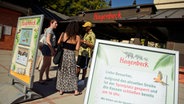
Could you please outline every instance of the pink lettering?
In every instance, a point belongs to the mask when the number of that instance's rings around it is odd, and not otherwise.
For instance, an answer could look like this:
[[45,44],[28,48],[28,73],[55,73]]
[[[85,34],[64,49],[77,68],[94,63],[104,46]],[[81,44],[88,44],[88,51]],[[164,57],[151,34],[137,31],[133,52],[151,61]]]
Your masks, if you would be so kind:
[[36,25],[36,20],[28,20],[26,21],[22,21],[21,25],[24,26],[32,26]]
[[120,10],[118,13],[112,13],[112,12],[104,14],[94,13],[93,19],[96,20],[102,21],[107,20],[111,20],[123,18],[122,17]]
[[127,64],[129,66],[136,66],[145,67],[149,67],[148,63],[146,62],[142,62],[137,60],[133,61],[135,60],[127,60],[121,57],[120,59],[120,63]]

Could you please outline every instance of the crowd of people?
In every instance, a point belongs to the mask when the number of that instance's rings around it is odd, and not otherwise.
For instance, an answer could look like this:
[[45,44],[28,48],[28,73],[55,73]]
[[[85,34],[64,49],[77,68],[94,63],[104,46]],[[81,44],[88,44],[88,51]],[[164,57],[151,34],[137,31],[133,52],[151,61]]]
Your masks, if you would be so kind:
[[[43,41],[43,45],[38,49],[41,51],[42,64],[40,69],[39,80],[38,82],[41,84],[45,84],[47,80],[48,81],[49,81],[53,80],[49,78],[49,70],[51,65],[52,57],[53,56],[55,55],[56,51],[55,47],[53,46],[60,45],[62,42],[63,48],[63,55],[59,64],[58,63],[58,68],[56,78],[56,88],[61,96],[65,93],[73,91],[75,96],[77,96],[81,94],[82,93],[78,91],[78,87],[79,75],[82,68],[82,79],[80,80],[85,80],[87,69],[89,62],[90,59],[92,55],[92,51],[94,46],[96,37],[95,36],[94,32],[92,30],[92,23],[88,21],[83,24],[82,26],[85,31],[84,37],[83,35],[82,37],[79,31],[80,31],[80,26],[78,22],[76,21],[71,21],[67,26],[65,31],[63,31],[59,38],[57,42],[56,41],[56,35],[55,35],[53,30],[57,28],[58,25],[56,20],[52,20],[50,21],[50,25],[45,31],[43,37],[44,37]],[[46,78],[44,81],[43,78],[44,72],[46,76]],[[77,55],[77,60],[76,61],[76,57]],[[37,62],[40,63],[40,60]],[[36,66],[39,67],[39,64]]]

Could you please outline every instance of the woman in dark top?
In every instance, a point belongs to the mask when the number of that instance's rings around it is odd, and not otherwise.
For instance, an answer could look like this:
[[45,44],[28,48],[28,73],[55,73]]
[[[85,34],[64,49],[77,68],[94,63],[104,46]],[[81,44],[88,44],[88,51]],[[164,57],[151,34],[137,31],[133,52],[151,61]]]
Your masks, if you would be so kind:
[[61,95],[65,92],[69,92],[74,91],[74,95],[76,96],[81,94],[78,90],[77,80],[78,81],[76,74],[76,66],[75,51],[78,51],[80,46],[80,36],[78,35],[79,27],[78,23],[76,21],[72,21],[74,22],[69,23],[64,33],[62,33],[58,41],[58,44],[62,42],[65,42],[63,46],[64,47],[63,58],[61,60],[61,66],[60,66],[58,71],[57,78],[56,89],[59,90],[60,95]]

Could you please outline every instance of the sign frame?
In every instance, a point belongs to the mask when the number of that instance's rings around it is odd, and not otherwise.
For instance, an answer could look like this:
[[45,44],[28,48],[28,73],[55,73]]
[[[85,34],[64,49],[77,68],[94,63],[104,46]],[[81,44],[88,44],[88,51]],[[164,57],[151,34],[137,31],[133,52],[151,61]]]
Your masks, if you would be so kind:
[[0,40],[3,34],[3,26],[4,25],[0,24]]
[[[32,15],[34,16],[29,16],[19,17],[18,19],[16,32],[14,41],[14,45],[13,49],[11,66],[10,67],[8,75],[13,79],[12,81],[16,80],[25,86],[29,87],[27,88],[32,88],[33,86],[35,65],[36,63],[37,52],[39,39],[41,32],[44,19],[44,15]],[[12,83],[14,83],[13,81]]]
[[[177,104],[178,102],[178,89],[179,57],[179,52],[177,51],[172,50],[149,47],[131,44],[127,44],[109,41],[97,39],[95,45],[91,63],[89,76],[87,86],[86,93],[84,101],[84,104],[96,104],[100,102],[101,103],[111,104],[111,103],[115,104],[119,104],[121,102],[133,104],[139,104],[134,102],[131,102],[132,98],[131,94],[125,94],[127,99],[123,100],[119,100],[122,93],[121,94],[119,93],[120,96],[115,100],[116,97],[112,96],[106,91],[105,90],[111,87],[117,88],[117,86],[113,85],[106,85],[110,83],[108,78],[123,78],[122,77],[118,77],[116,76],[126,74],[119,69],[116,70],[111,70],[111,69],[115,69],[118,67],[117,66],[122,69],[126,72],[127,76],[135,76],[134,80],[140,81],[139,79],[143,80],[144,83],[150,83],[156,86],[154,89],[161,94],[164,94],[164,98],[165,98],[162,103],[161,101],[160,104]],[[140,55],[144,56],[144,54],[147,58],[147,64],[140,64],[143,66],[149,66],[149,68],[145,67],[140,68],[140,66],[136,66],[136,64],[134,67],[127,65],[128,64],[119,57],[120,56],[125,57],[129,59],[133,60],[130,53],[128,56],[121,50],[128,52],[132,52],[133,54],[133,59],[135,55]],[[172,65],[168,66],[169,65],[163,65],[164,63],[160,61],[160,56],[163,56],[166,55],[172,60]],[[143,98],[142,102],[145,103],[146,101],[151,102],[154,104],[156,103],[151,101],[153,100],[154,101],[158,100],[156,96],[158,93],[152,94],[154,93],[149,92],[149,94],[154,96],[155,94],[155,97],[151,98],[151,100],[143,97],[140,94],[139,98]],[[157,77],[160,72],[160,71],[164,74],[163,77],[166,85],[162,85],[162,83],[157,83],[155,78]],[[173,74],[170,74],[170,70],[166,70],[164,69],[169,68],[174,69],[172,73]],[[141,78],[142,74],[148,78],[142,79]],[[127,85],[126,81],[121,83],[122,84]],[[151,82],[147,81],[147,79],[152,80],[154,80]],[[173,89],[173,90],[169,92],[168,89]],[[133,78],[129,78],[129,80],[133,80]],[[152,78],[153,75],[158,75]],[[152,62],[153,58],[155,60],[157,60]],[[157,86],[166,86],[164,87],[159,87]],[[147,91],[150,91],[151,87],[150,89],[147,89]],[[135,87],[133,85],[129,87]],[[146,86],[142,85],[142,88]],[[155,55],[159,57],[156,58]],[[119,64],[117,60],[119,59]],[[133,70],[126,69],[129,68]],[[118,75],[115,73],[119,73]],[[148,75],[146,74],[144,73],[148,73]],[[124,75],[123,77],[126,79]],[[122,64],[123,62],[123,65],[119,65]],[[136,71],[136,74],[132,74],[135,73]],[[112,101],[109,103],[107,102]],[[146,70],[141,70],[144,69]]]

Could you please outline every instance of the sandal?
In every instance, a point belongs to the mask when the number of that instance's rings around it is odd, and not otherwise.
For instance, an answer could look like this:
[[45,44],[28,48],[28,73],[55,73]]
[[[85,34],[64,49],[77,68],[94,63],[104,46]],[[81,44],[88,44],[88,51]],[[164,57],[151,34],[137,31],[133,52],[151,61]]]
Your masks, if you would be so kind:
[[73,95],[76,96],[77,96],[82,94],[83,93],[79,92],[75,94]]
[[59,91],[59,94],[62,95],[65,93],[63,91]]

